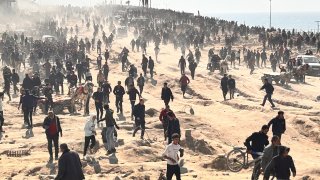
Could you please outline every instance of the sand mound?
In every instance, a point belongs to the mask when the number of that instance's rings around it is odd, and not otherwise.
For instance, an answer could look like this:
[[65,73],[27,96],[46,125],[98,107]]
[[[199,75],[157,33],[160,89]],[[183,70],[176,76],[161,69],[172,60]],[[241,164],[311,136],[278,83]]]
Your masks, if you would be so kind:
[[186,146],[188,148],[195,152],[198,152],[207,155],[212,155],[216,152],[214,148],[213,147],[209,145],[209,143],[202,139],[198,140],[193,138],[191,134],[191,130],[187,130],[186,132],[185,139],[181,144]]
[[209,163],[207,163],[203,164],[204,169],[205,168],[208,168],[215,169],[220,171],[227,170],[226,159],[227,158],[223,155],[216,157],[214,160]]

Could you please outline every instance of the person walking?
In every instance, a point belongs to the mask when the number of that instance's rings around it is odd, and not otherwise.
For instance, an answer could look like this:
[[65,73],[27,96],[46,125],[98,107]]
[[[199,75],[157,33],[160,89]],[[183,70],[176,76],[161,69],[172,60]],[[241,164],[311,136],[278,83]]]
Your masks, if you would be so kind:
[[224,74],[224,76],[221,80],[220,86],[222,90],[223,94],[224,101],[226,101],[226,96],[228,92],[228,79],[227,74]]
[[137,97],[137,94],[140,98],[141,96],[136,88],[132,85],[129,87],[129,89],[127,93],[129,95],[129,99],[131,104],[131,118],[133,115],[133,111]]
[[109,82],[105,80],[102,85],[101,88],[103,95],[103,104],[109,104],[110,102],[110,94],[112,91],[112,89],[110,83],[107,83]]
[[141,66],[142,66],[142,69],[145,77],[147,74],[147,70],[148,62],[148,58],[143,54]]
[[81,161],[79,156],[76,152],[70,151],[67,145],[67,144],[64,143],[60,145],[60,150],[62,153],[62,154],[59,159],[58,164],[58,173],[56,177],[55,176],[55,180],[81,180],[85,179],[85,177],[83,173]]
[[230,99],[234,99],[234,95],[236,87],[236,85],[235,78],[234,80],[230,74],[229,76],[228,83],[228,87],[230,95]]
[[[171,138],[173,139],[172,143],[171,143],[168,145],[167,146],[162,156],[163,156],[163,158],[167,160],[167,169],[166,176],[167,180],[171,180],[174,174],[176,176],[176,180],[181,180],[181,175],[180,168],[178,164],[178,162],[180,158],[181,157],[183,157],[183,149],[182,151],[180,144],[179,146],[180,136],[179,134],[173,134]],[[180,153],[180,157],[179,156],[179,151]]]
[[145,78],[143,76],[141,72],[140,75],[138,79],[137,80],[137,84],[139,88],[140,94],[141,96],[142,94],[145,82]]
[[170,98],[172,102],[174,98],[172,92],[170,88],[169,88],[167,83],[164,83],[164,85],[162,89],[161,96],[161,98],[164,102],[166,107],[167,105],[168,107],[170,100]]
[[181,135],[180,124],[178,119],[176,118],[175,114],[171,111],[170,110],[167,114],[168,121],[167,134],[168,139],[168,143],[169,145],[172,141],[172,138],[171,138],[173,134],[179,134],[180,137]]
[[22,109],[24,116],[24,124],[26,124],[29,126],[26,128],[30,129],[33,128],[33,124],[32,117],[33,115],[34,101],[41,99],[45,99],[44,98],[40,98],[36,97],[33,95],[31,95],[29,90],[25,90],[24,95],[21,96],[18,108],[19,111],[21,105],[22,105]]
[[124,89],[121,85],[121,81],[118,81],[118,85],[114,87],[113,93],[115,94],[116,98],[115,104],[117,109],[117,113],[119,113],[119,110],[122,115],[123,113],[123,109],[122,105],[123,99],[123,95],[125,94],[125,90]]
[[180,66],[181,74],[182,75],[185,73],[186,61],[184,57],[182,55],[179,61],[178,66],[179,68]]
[[92,98],[93,98],[95,102],[95,106],[97,114],[96,118],[99,120],[100,119],[102,119],[103,113],[103,92],[101,91],[101,87],[98,87],[96,92],[93,93]]
[[279,155],[273,158],[266,168],[264,173],[264,177],[263,180],[269,180],[270,174],[272,170],[273,170],[275,177],[279,180],[289,180],[290,178],[290,169],[294,178],[296,175],[296,170],[294,162],[291,156],[289,155],[288,154],[290,150],[290,148],[281,146],[279,151]]
[[154,69],[154,61],[151,57],[150,55],[149,57],[148,68],[149,68],[151,79],[153,79]]
[[181,86],[181,90],[183,94],[183,97],[185,97],[185,93],[188,85],[190,82],[189,78],[184,74],[182,74],[182,76],[179,81]]
[[2,92],[0,92],[0,133],[6,132],[3,130],[4,121],[3,106],[3,102],[2,104],[4,93]]
[[160,120],[164,130],[164,136],[165,140],[167,140],[167,136],[168,122],[169,121],[168,114],[170,112],[172,112],[172,110],[171,110],[169,105],[165,105],[167,106],[160,112],[159,119]]
[[133,115],[135,118],[135,128],[133,132],[133,136],[134,138],[138,130],[141,130],[141,134],[140,138],[143,139],[144,139],[145,127],[145,109],[144,100],[142,99],[140,99],[140,102],[136,105],[134,107],[133,111]]
[[[254,159],[256,159],[260,156],[259,153],[262,153],[265,148],[269,143],[267,134],[269,130],[269,129],[268,125],[263,125],[260,131],[258,132],[256,132],[251,135],[246,139],[244,144],[247,148],[247,153],[252,155],[253,160]],[[255,180],[255,177],[257,173],[260,169],[259,165],[260,163],[260,161],[256,161],[254,167],[253,172],[251,178],[251,180]]]
[[118,130],[120,129],[115,120],[113,117],[113,109],[112,111],[109,107],[109,105],[105,105],[104,108],[106,112],[105,113],[105,118],[99,120],[98,123],[102,121],[105,121],[107,129],[105,134],[107,147],[107,153],[108,155],[116,152],[115,146],[114,135],[115,130],[114,128],[115,126]]
[[89,146],[91,140],[90,150],[90,153],[92,153],[92,149],[93,149],[96,143],[95,135],[96,135],[95,125],[95,121],[97,118],[97,116],[95,115],[90,115],[90,116],[86,123],[84,128],[85,134],[85,139],[84,150],[83,157],[84,159],[87,153],[87,150]]
[[279,148],[281,144],[280,142],[280,138],[277,136],[273,136],[271,140],[271,144],[269,145],[264,149],[263,154],[261,160],[261,171],[264,172],[265,172],[267,165],[272,161],[273,157],[277,156],[279,153]]
[[272,98],[273,92],[274,92],[274,88],[272,84],[268,82],[268,79],[265,79],[264,81],[264,85],[259,89],[261,90],[265,89],[266,93],[266,95],[265,95],[262,103],[261,106],[264,106],[266,102],[267,98],[268,100],[272,106],[273,109],[275,106],[271,98]]
[[20,77],[19,76],[16,72],[14,68],[12,71],[12,77],[11,77],[13,85],[14,93],[14,95],[18,94],[15,92],[19,92],[19,90],[17,86],[17,85],[20,81]]
[[282,134],[286,131],[286,124],[284,116],[284,112],[283,111],[279,111],[277,116],[271,120],[268,124],[269,129],[272,124],[272,130],[274,137],[275,135],[277,136],[281,139]]
[[47,138],[48,146],[48,150],[50,157],[49,161],[50,163],[53,161],[52,142],[53,142],[55,150],[55,160],[59,160],[58,159],[59,146],[58,148],[59,140],[59,133],[62,138],[62,130],[60,121],[59,117],[55,115],[51,110],[50,112],[49,110],[48,115],[44,120],[43,125],[44,130],[45,128],[45,133]]

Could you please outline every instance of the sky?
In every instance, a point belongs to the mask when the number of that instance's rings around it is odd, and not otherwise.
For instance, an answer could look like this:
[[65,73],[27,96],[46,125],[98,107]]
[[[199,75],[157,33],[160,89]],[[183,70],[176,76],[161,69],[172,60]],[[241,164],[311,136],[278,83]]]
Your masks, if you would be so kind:
[[[269,10],[270,0],[151,0],[153,7],[160,8],[167,8],[182,11],[195,13],[199,10],[201,14],[223,13],[238,12],[268,12]],[[275,12],[319,12],[320,2],[319,0],[272,0],[272,11]],[[87,6],[94,5],[98,3],[109,2],[113,1],[119,4],[122,2],[123,4],[128,0],[35,0],[42,4],[69,4],[77,6]],[[139,5],[139,0],[130,0],[131,4],[135,5]]]

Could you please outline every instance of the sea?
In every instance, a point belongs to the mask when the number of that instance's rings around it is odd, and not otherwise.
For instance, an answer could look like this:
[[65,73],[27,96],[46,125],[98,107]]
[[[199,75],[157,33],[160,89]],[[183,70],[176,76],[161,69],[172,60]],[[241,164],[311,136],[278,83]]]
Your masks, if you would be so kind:
[[[272,21],[271,23],[272,27],[290,30],[294,29],[301,32],[303,31],[308,32],[318,32],[318,24],[314,21],[320,21],[320,11],[318,12],[276,12],[272,13]],[[245,24],[251,26],[259,26],[270,27],[269,19],[270,15],[269,12],[261,13],[215,13],[203,14],[206,16],[215,17],[220,19],[237,21],[239,25],[240,24]]]

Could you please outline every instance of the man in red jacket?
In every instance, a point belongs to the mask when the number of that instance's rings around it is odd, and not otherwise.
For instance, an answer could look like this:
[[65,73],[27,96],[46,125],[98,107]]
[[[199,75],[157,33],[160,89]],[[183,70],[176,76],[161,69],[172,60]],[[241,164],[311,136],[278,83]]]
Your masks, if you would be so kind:
[[172,112],[175,118],[175,114],[172,111],[169,106],[170,105],[166,105],[166,107],[164,110],[163,108],[160,114],[159,119],[161,122],[163,126],[164,130],[164,135],[166,141],[167,139],[167,134],[166,136],[168,125],[168,113],[171,112]]
[[186,97],[184,96],[186,91],[187,86],[190,82],[189,78],[183,73],[181,79],[180,77],[180,81],[179,81],[181,86],[182,94],[183,92],[183,97]]

